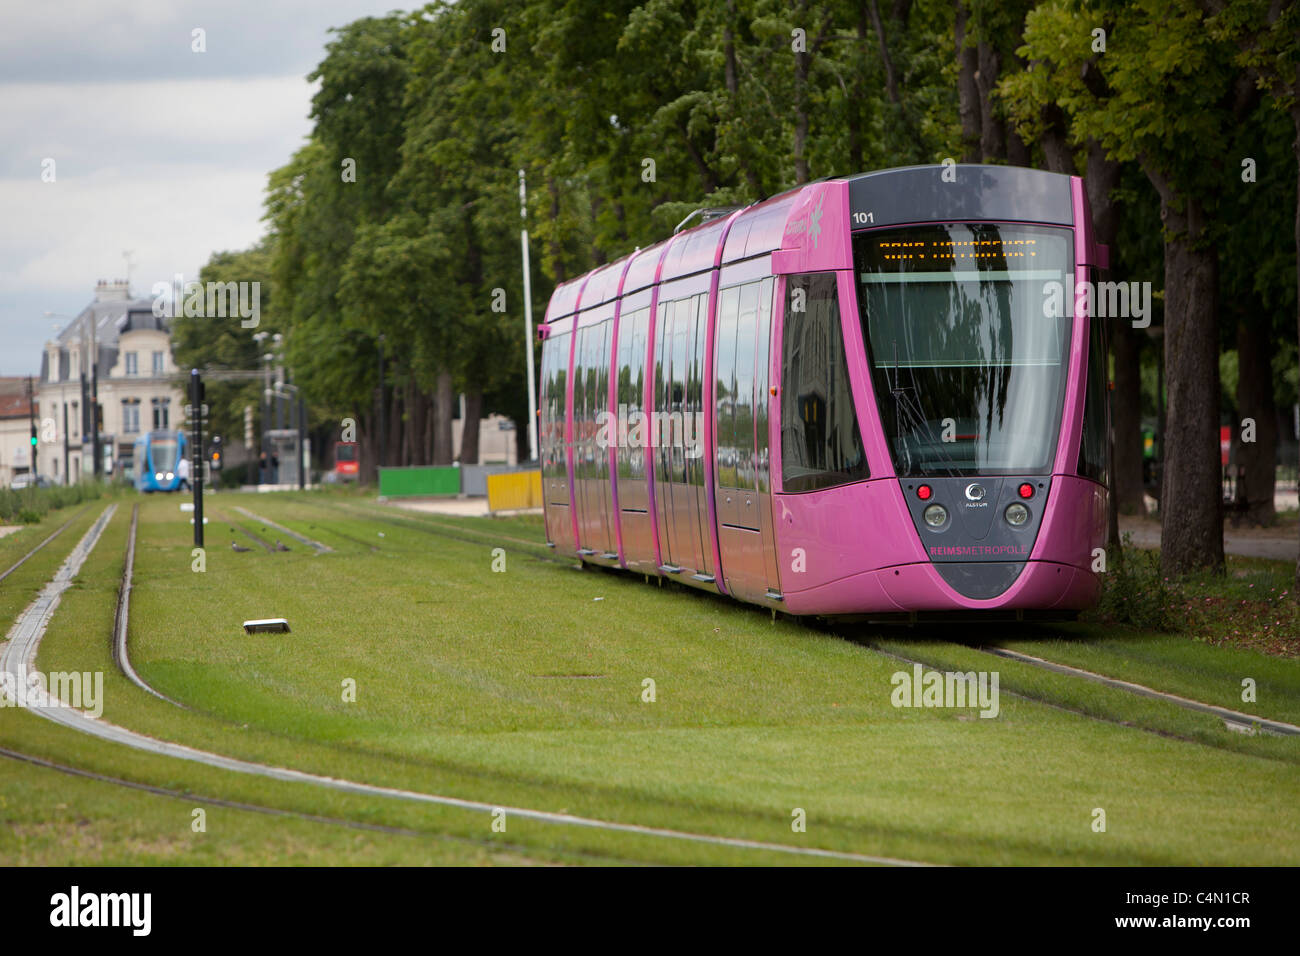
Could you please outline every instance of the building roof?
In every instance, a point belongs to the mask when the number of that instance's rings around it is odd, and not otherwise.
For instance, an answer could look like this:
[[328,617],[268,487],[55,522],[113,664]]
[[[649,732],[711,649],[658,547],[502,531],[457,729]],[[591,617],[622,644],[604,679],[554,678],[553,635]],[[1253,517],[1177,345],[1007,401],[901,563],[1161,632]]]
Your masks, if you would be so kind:
[[28,377],[0,377],[0,419],[28,418],[31,414],[31,404],[28,398],[27,387]]
[[[83,341],[89,346],[89,329],[94,325],[100,375],[105,378],[117,360],[119,336],[126,332],[141,329],[171,331],[169,318],[154,316],[152,298],[130,298],[127,285],[124,281],[108,282],[102,281],[96,286],[95,299],[80,312],[75,319],[60,331],[55,341],[58,346],[58,381],[67,382],[71,367],[68,348]],[[50,382],[50,351],[47,347],[42,357],[40,377],[41,384]],[[89,375],[90,363],[86,362],[85,370]]]

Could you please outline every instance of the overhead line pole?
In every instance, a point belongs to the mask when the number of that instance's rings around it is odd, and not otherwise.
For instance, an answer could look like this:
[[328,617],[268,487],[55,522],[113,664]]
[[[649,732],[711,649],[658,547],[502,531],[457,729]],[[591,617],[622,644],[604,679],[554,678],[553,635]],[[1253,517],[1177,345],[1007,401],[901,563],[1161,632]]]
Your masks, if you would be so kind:
[[525,333],[528,399],[528,429],[530,456],[531,461],[538,461],[537,412],[534,361],[533,328],[528,232],[526,226],[527,218],[525,170],[519,169],[519,189],[522,221],[521,238],[525,320]]

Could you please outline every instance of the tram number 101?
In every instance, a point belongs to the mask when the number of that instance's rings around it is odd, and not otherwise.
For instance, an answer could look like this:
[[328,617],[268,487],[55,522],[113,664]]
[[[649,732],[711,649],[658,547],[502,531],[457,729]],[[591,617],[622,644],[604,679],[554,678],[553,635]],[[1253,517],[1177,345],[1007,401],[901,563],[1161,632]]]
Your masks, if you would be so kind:
[[874,216],[873,212],[853,212],[852,219],[855,225],[865,225],[874,223]]

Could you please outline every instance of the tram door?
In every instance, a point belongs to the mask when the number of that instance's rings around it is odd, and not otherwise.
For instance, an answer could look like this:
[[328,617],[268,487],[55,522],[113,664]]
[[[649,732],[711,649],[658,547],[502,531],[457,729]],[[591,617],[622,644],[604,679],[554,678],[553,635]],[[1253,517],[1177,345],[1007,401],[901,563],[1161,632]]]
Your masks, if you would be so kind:
[[566,332],[553,334],[546,338],[542,349],[540,411],[541,426],[539,430],[541,466],[547,539],[564,552],[572,552],[577,546],[572,540],[572,518],[570,512],[568,465],[568,447],[565,440],[566,422],[566,386],[568,378],[570,335]]
[[616,544],[610,518],[612,512],[608,455],[609,428],[608,423],[609,360],[613,326],[611,309],[611,317],[600,318],[579,328],[574,360],[573,418],[574,424],[574,496],[577,512],[579,554],[598,554],[604,557],[616,557]]
[[774,281],[770,276],[720,290],[717,338],[715,344],[715,428],[717,451],[715,470],[715,492],[723,573],[728,591],[739,597],[758,599],[779,592],[772,517],[769,442],[770,400],[769,365]]
[[655,415],[651,425],[658,431],[654,451],[655,503],[662,567],[672,573],[693,574],[698,580],[713,580],[712,553],[708,530],[706,491],[704,481],[704,453],[702,412],[703,370],[707,324],[707,292],[659,304],[655,333]]

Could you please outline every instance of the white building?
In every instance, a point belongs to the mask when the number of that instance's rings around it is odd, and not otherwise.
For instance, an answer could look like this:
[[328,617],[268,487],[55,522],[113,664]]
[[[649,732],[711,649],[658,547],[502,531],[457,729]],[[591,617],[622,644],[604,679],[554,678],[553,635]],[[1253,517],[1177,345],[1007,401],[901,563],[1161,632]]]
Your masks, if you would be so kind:
[[102,409],[101,446],[104,476],[131,475],[134,441],[149,430],[184,428],[184,397],[175,383],[180,375],[171,355],[169,319],[154,316],[152,299],[131,299],[126,281],[98,282],[94,300],[44,349],[37,398],[40,438],[38,457],[40,471],[58,483],[74,482],[93,472],[93,419],[89,399],[92,377],[92,354],[98,355],[98,400]]

